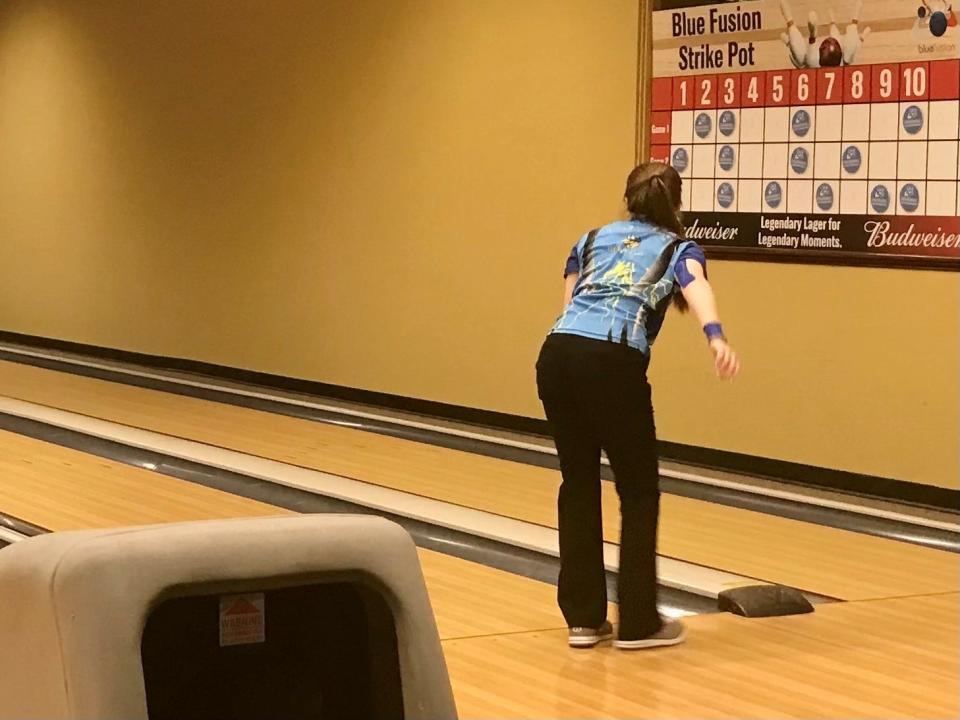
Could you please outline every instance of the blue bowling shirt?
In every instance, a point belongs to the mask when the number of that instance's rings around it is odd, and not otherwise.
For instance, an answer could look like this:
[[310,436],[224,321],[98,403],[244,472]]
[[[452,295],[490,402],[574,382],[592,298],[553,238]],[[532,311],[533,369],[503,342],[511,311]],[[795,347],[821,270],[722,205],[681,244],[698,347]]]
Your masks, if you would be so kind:
[[696,242],[680,240],[673,234],[643,220],[615,222],[584,235],[574,247],[566,264],[565,275],[579,273],[572,299],[552,329],[551,333],[566,333],[623,344],[647,353],[659,333],[674,291],[693,280],[684,264],[687,259],[694,259],[706,268],[704,252]]

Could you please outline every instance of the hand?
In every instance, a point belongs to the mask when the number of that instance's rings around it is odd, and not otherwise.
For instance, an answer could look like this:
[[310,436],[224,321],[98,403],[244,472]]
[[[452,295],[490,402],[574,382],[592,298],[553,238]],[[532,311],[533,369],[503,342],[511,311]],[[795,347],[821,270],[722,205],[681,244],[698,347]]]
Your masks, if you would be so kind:
[[740,363],[736,354],[727,342],[721,338],[715,338],[710,343],[710,348],[714,355],[716,375],[723,380],[731,380],[738,375],[740,367]]

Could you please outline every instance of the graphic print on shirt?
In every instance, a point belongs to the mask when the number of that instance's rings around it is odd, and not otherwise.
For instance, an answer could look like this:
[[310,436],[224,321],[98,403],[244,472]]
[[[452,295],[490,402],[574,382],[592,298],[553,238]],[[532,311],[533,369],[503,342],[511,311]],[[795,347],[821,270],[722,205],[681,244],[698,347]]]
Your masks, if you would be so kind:
[[645,351],[656,337],[674,289],[674,265],[676,253],[685,245],[674,236],[640,220],[612,224],[590,233],[578,243],[576,253],[580,259],[581,272],[574,288],[572,300],[555,325],[554,331],[572,333],[623,344]]

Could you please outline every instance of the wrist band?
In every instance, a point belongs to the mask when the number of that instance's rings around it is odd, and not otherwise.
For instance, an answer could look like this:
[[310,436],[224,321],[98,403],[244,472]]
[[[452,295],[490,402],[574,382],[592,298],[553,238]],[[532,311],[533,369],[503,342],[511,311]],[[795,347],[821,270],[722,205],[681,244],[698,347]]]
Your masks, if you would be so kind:
[[722,325],[718,322],[713,322],[705,325],[703,328],[704,333],[708,341],[711,341],[715,339],[726,339],[722,327]]

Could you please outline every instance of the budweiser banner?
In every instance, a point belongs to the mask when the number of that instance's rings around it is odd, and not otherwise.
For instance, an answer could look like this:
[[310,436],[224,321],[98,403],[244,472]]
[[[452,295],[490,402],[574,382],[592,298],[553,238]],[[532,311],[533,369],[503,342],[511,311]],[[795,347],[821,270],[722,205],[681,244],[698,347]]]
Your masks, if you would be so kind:
[[749,0],[738,3],[660,0],[652,19],[654,35],[650,158],[672,164],[684,179],[683,206],[690,237],[722,256],[761,260],[881,265],[960,270],[960,21],[950,0]]

